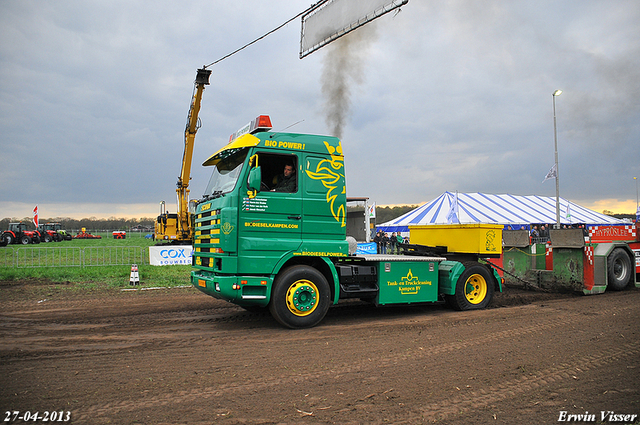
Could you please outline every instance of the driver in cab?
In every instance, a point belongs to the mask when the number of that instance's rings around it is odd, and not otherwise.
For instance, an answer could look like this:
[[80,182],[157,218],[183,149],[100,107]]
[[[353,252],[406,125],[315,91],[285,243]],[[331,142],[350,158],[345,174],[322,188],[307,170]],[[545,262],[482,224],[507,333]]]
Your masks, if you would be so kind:
[[283,174],[279,175],[277,179],[276,185],[272,191],[281,192],[287,192],[291,193],[296,192],[297,189],[295,171],[293,164],[289,163],[284,166]]

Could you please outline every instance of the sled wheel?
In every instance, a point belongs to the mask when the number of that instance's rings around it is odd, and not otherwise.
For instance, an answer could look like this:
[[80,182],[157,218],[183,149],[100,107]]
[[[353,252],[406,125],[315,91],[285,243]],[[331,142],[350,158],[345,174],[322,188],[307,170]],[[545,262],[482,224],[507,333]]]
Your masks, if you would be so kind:
[[330,304],[330,289],[325,277],[317,270],[308,266],[300,265],[291,267],[283,271],[275,280],[269,307],[272,316],[282,325],[292,328],[308,328],[317,325],[325,316]]
[[608,287],[617,291],[623,290],[629,283],[632,277],[631,260],[628,254],[621,248],[615,248],[608,257],[607,260]]
[[457,281],[455,295],[448,297],[449,304],[458,310],[473,310],[485,308],[490,302],[494,294],[495,280],[487,267],[475,262],[464,262],[465,270]]

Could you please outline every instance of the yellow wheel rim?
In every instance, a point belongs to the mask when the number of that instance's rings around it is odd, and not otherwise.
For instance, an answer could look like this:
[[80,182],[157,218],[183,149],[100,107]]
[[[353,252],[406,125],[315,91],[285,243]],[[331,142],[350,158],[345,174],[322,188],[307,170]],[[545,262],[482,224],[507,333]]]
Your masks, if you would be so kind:
[[286,300],[287,306],[290,312],[297,316],[308,316],[315,310],[318,304],[318,290],[314,283],[310,281],[302,279],[295,282],[288,289],[286,296]]
[[486,281],[484,277],[479,274],[472,274],[467,280],[465,286],[465,296],[468,302],[472,304],[478,304],[482,302],[487,296],[488,286]]

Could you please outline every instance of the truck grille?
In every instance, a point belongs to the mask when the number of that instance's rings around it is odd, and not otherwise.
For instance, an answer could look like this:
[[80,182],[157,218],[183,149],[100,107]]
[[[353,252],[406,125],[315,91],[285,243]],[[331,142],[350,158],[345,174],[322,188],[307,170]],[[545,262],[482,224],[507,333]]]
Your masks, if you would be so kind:
[[194,247],[194,257],[193,266],[200,268],[212,269],[215,262],[213,256],[217,253],[221,253],[220,242],[220,210],[213,210],[197,214],[195,222]]

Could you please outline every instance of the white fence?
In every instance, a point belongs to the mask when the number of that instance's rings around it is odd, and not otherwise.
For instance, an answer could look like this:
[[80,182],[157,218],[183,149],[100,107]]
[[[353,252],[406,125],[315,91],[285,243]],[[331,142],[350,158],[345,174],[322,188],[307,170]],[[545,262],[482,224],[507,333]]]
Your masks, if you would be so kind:
[[0,267],[26,268],[49,267],[82,267],[138,264],[149,265],[148,247],[128,246],[121,247],[115,246],[97,247],[25,247],[17,248],[7,247],[0,250]]

